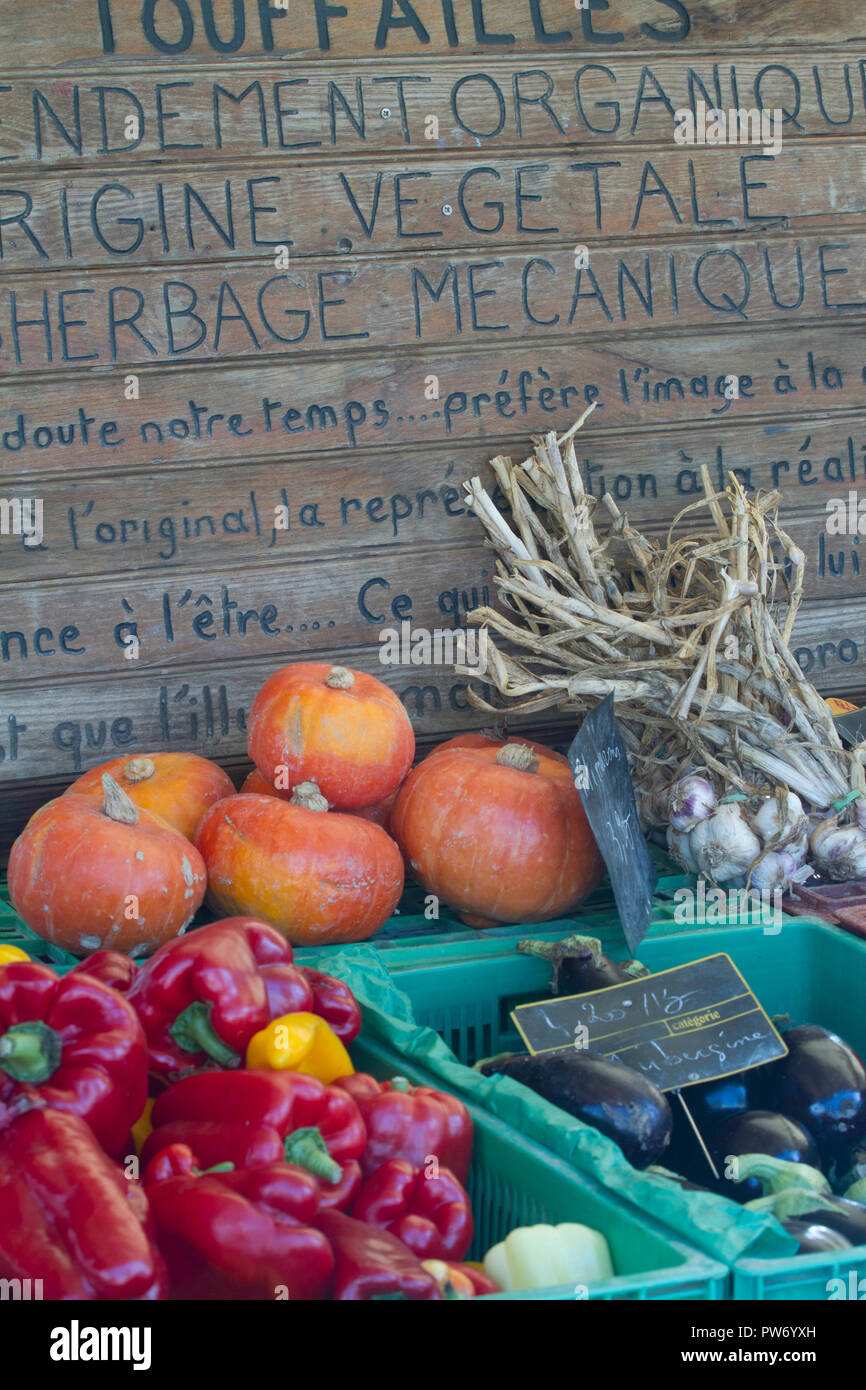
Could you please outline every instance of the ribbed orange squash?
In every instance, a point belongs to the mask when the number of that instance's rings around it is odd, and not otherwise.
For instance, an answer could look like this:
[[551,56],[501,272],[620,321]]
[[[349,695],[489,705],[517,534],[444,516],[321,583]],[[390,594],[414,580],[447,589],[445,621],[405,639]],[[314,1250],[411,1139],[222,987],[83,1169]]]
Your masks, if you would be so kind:
[[356,816],[330,811],[313,783],[296,786],[290,803],[274,796],[241,793],[221,801],[205,814],[195,840],[208,870],[208,904],[222,916],[249,915],[267,921],[285,933],[292,945],[313,945],[365,940],[381,927],[393,911],[403,890],[403,863],[395,842],[378,826]]
[[28,926],[41,937],[79,956],[107,948],[133,955],[145,955],[181,931],[202,904],[206,885],[205,865],[198,851],[185,837],[162,820],[135,805],[108,775],[104,785],[104,805],[92,795],[63,794],[36,811],[11,849],[8,870],[8,886],[13,906]]
[[223,797],[234,794],[235,788],[227,773],[215,763],[195,754],[179,752],[159,752],[130,758],[116,758],[84,773],[66,790],[70,793],[95,796],[101,803],[103,794],[101,777],[106,773],[116,780],[134,804],[161,818],[191,841],[205,810]]
[[248,722],[248,749],[251,757],[267,783],[293,788],[297,783],[314,780],[331,807],[347,811],[369,806],[385,798],[401,784],[414,756],[414,737],[410,721],[398,697],[374,676],[321,662],[292,664],[274,673],[261,688],[252,705]]
[[470,925],[485,927],[498,924],[542,921],[569,912],[599,884],[605,868],[590,829],[566,759],[540,745],[468,735],[459,737],[433,751],[408,777],[397,799],[390,826],[409,866],[426,890],[454,909]]

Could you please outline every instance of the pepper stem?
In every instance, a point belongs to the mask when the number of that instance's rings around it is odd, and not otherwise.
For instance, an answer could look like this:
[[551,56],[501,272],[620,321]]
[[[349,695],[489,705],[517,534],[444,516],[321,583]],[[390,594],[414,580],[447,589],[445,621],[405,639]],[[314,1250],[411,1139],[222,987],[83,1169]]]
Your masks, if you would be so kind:
[[410,1083],[407,1077],[400,1076],[396,1076],[390,1079],[390,1086],[392,1090],[401,1092],[408,1093],[410,1089]]
[[227,1172],[235,1170],[235,1164],[230,1161],[224,1161],[203,1170],[195,1168],[191,1169],[195,1176],[204,1176],[214,1174]]
[[0,1038],[0,1069],[14,1080],[37,1085],[49,1079],[60,1063],[62,1052],[62,1041],[60,1035],[48,1025],[38,1019],[13,1025]]
[[342,1167],[328,1152],[324,1139],[319,1129],[315,1127],[307,1127],[296,1130],[284,1139],[284,1149],[286,1161],[303,1168],[312,1174],[332,1184],[338,1184],[342,1177]]
[[195,1052],[203,1051],[221,1066],[228,1068],[238,1067],[242,1060],[216,1033],[211,1022],[212,1005],[203,1001],[195,1001],[179,1014],[169,1029],[170,1036],[184,1051]]

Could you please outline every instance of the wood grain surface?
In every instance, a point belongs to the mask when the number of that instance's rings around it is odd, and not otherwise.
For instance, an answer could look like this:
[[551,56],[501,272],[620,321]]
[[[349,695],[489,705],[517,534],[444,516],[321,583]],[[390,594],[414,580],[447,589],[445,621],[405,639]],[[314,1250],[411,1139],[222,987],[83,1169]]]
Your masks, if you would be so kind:
[[[565,0],[287,0],[62,0],[51,13],[0,0],[0,855],[38,801],[113,752],[187,746],[242,769],[248,703],[274,666],[312,654],[376,671],[402,695],[422,743],[480,723],[450,669],[381,666],[381,628],[405,622],[452,630],[475,603],[494,599],[491,558],[461,488],[498,451],[522,457],[534,432],[567,428],[590,401],[597,405],[577,443],[590,495],[608,490],[635,522],[657,537],[696,496],[703,463],[720,487],[732,468],[748,487],[781,490],[781,519],[807,557],[807,584],[795,642],[802,666],[823,692],[866,692],[866,604],[857,503],[866,478],[866,13],[856,0],[820,7],[809,0],[595,0],[584,10]],[[676,143],[675,112],[713,107],[779,113],[780,125],[724,145]],[[15,507],[41,506],[41,537],[14,535]],[[844,500],[852,521],[844,535],[827,530],[828,511]]]
[[266,55],[288,59],[327,60],[395,55],[447,55],[457,50],[486,56],[518,51],[536,56],[561,51],[658,53],[665,46],[685,55],[715,42],[755,49],[768,44],[805,45],[844,43],[866,37],[866,24],[859,0],[835,0],[834,5],[816,6],[814,0],[787,0],[769,4],[764,0],[592,0],[580,10],[569,0],[363,0],[333,4],[318,0],[288,0],[284,6],[236,0],[102,0],[68,0],[51,12],[64,23],[46,23],[46,11],[4,0],[0,6],[0,49],[9,68],[72,69],[87,63],[111,69],[121,57],[156,66],[187,65],[190,58],[213,59],[215,55],[250,63]]

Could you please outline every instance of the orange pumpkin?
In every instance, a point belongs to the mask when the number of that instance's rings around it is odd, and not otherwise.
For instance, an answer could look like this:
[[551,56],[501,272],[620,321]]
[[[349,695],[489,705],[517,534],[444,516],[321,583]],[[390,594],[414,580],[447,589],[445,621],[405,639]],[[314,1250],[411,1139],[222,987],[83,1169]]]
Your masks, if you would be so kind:
[[410,721],[398,697],[375,677],[343,667],[320,663],[298,663],[277,671],[265,682],[253,703],[248,722],[249,753],[266,782],[293,788],[300,782],[315,781],[332,808],[348,811],[371,806],[398,788],[414,756],[414,737]]
[[346,813],[369,821],[383,828],[387,833],[391,834],[391,819],[400,788],[398,787],[386,797],[370,806]]
[[276,789],[264,778],[256,767],[247,775],[240,788],[240,794],[246,794],[267,795],[287,801],[291,799],[291,791]]
[[[346,812],[346,814],[357,816],[380,826],[390,833],[391,814],[400,788],[398,788],[380,801],[369,806]],[[271,786],[256,768],[247,775],[240,789],[243,794],[249,793],[272,796],[287,801],[291,800],[292,792],[285,790],[278,790]]]
[[101,775],[108,774],[122,787],[134,804],[161,818],[191,841],[201,819],[208,807],[223,797],[234,794],[235,788],[227,773],[216,764],[195,754],[176,752],[159,752],[130,758],[116,758],[84,773],[66,792],[95,796],[101,803],[103,795]]
[[397,845],[380,827],[354,816],[328,811],[327,803],[313,783],[296,785],[290,803],[271,796],[240,793],[213,806],[204,816],[195,841],[209,872],[208,903],[221,916],[248,915],[267,921],[281,930],[293,945],[314,945],[362,941],[374,934],[393,912],[403,890],[404,868]]
[[146,954],[178,934],[190,921],[203,902],[207,875],[200,853],[181,834],[149,812],[136,806],[109,775],[103,776],[104,804],[89,795],[64,794],[38,809],[12,847],[8,867],[8,887],[13,907],[37,935],[77,955],[109,948],[135,956]]
[[448,741],[415,768],[400,791],[392,818],[392,831],[411,868],[426,890],[454,909],[470,926],[487,927],[499,924],[542,921],[569,912],[599,884],[605,870],[566,759],[541,746],[471,735]]

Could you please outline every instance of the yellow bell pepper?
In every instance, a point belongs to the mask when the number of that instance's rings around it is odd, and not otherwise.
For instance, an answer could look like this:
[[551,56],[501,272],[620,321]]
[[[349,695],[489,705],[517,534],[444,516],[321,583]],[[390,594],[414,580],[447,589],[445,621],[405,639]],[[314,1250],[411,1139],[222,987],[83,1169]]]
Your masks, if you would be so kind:
[[131,1129],[136,1154],[140,1156],[145,1142],[152,1131],[151,1114],[154,1104],[154,1098],[147,1098],[143,1112]]
[[298,1012],[275,1019],[253,1036],[247,1047],[246,1066],[252,1069],[288,1070],[314,1076],[325,1084],[354,1073],[354,1068],[343,1044],[323,1018],[309,1012]]
[[0,944],[0,965],[16,961],[28,961],[31,959],[25,951],[17,947],[10,945],[4,945]]
[[831,697],[824,700],[834,717],[848,712],[855,712],[859,707],[847,700],[836,697]]

